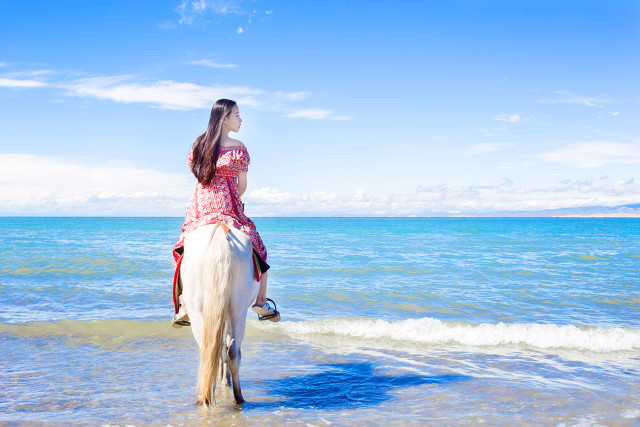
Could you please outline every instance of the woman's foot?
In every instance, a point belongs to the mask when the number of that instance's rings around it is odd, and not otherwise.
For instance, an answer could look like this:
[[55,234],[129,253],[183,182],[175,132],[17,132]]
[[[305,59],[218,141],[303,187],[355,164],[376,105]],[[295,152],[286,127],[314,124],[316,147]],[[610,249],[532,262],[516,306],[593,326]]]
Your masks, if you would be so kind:
[[172,326],[175,328],[180,328],[184,326],[190,326],[190,320],[187,312],[181,307],[178,313],[175,314],[171,322]]
[[257,303],[251,307],[253,311],[258,314],[259,320],[269,320],[273,322],[277,322],[280,321],[280,314],[277,309],[274,301],[267,297],[265,304],[261,306]]

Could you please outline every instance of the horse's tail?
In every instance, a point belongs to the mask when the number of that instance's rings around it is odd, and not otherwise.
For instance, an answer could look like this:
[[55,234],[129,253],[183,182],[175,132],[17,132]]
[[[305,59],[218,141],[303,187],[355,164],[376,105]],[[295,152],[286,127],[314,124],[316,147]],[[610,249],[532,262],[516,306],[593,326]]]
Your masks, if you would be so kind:
[[201,348],[201,359],[198,376],[198,403],[209,404],[215,399],[215,389],[217,381],[217,375],[223,344],[223,338],[232,278],[231,267],[233,257],[227,235],[226,230],[219,230],[215,227],[206,253],[204,266],[202,270],[203,298],[203,313],[204,317],[203,340]]

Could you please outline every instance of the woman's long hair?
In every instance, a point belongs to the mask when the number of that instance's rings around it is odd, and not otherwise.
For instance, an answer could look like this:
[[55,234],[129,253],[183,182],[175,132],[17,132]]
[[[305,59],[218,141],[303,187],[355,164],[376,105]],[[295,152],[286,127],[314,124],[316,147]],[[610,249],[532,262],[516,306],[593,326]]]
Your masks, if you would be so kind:
[[237,105],[235,101],[227,99],[218,99],[212,108],[209,123],[206,131],[196,139],[192,147],[192,162],[191,171],[200,183],[205,186],[210,185],[216,170],[216,165],[219,155],[223,121],[231,112],[233,107]]

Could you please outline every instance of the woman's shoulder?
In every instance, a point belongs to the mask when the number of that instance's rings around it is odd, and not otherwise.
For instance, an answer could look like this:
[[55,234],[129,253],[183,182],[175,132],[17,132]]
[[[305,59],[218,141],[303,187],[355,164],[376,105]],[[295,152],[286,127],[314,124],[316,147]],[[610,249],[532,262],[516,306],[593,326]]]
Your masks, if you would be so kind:
[[228,165],[228,166],[238,168],[239,171],[247,171],[247,167],[250,162],[250,157],[248,151],[242,142],[234,139],[230,138],[221,143],[220,149],[219,166]]
[[221,148],[227,149],[238,148],[242,148],[246,149],[246,146],[241,141],[231,138],[228,139],[221,143]]

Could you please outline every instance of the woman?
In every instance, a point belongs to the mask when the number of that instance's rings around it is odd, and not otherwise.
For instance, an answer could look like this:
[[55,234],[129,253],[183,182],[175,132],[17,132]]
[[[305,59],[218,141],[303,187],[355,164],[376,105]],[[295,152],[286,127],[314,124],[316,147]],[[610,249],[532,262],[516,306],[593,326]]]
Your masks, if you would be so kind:
[[[189,155],[188,165],[198,181],[197,185],[186,212],[182,233],[173,249],[174,259],[174,268],[178,268],[178,262],[184,250],[184,239],[187,234],[201,226],[218,222],[223,222],[247,234],[252,242],[260,287],[256,301],[252,308],[262,320],[280,321],[280,316],[272,300],[266,298],[267,284],[267,252],[254,224],[244,213],[244,207],[241,198],[247,187],[247,174],[250,158],[247,150],[243,143],[228,136],[230,132],[238,132],[242,122],[237,104],[233,100],[219,99],[214,105],[211,111],[209,123],[206,131],[196,139]],[[172,325],[177,328],[188,324],[188,315],[183,305],[174,317]]]

